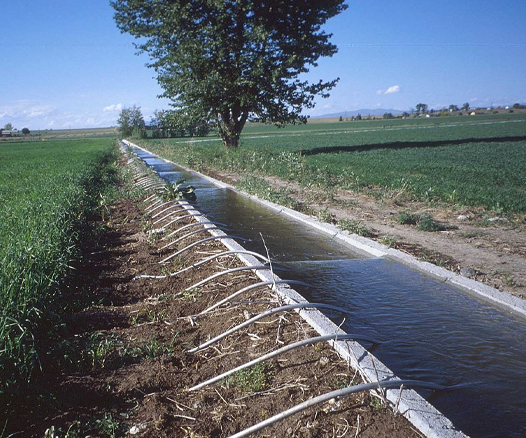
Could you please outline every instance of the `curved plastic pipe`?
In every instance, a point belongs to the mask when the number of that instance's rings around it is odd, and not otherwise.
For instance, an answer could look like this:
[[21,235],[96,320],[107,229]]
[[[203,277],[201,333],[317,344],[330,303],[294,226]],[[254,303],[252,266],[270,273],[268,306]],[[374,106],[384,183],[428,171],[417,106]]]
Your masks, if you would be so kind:
[[152,194],[142,201],[143,202],[145,203],[149,201],[156,196],[156,194]]
[[190,213],[190,214],[179,216],[171,221],[164,225],[165,228],[176,222],[177,222],[182,219],[185,218],[193,216],[204,216],[203,214],[199,213]]
[[152,216],[151,215],[151,219],[154,219],[159,216],[168,211],[169,211],[174,208],[177,207],[181,210],[178,211],[181,211],[185,209],[184,207],[177,203],[171,205]]
[[185,209],[180,209],[173,211],[166,214],[162,217],[153,222],[154,225],[159,223],[165,220],[166,219],[183,212],[187,210]]
[[199,351],[239,330],[252,324],[260,319],[270,315],[284,311],[295,309],[310,308],[324,308],[338,311],[344,313],[348,313],[350,312],[340,307],[321,303],[297,303],[278,307],[264,312],[228,330],[204,343],[199,346],[189,350],[186,352],[193,353]]
[[199,313],[198,315],[202,315],[207,313],[211,311],[225,303],[231,300],[244,293],[262,286],[268,285],[281,284],[297,284],[312,287],[314,287],[310,284],[295,280],[278,280],[274,281],[265,281],[250,285],[237,291],[220,301]]
[[171,201],[160,202],[162,203],[156,206],[156,207],[151,209],[148,213],[152,213],[156,210],[170,204],[177,203],[177,200],[169,200]]
[[162,200],[161,199],[157,199],[154,203],[146,207],[145,209],[147,212],[153,207],[159,204],[160,203],[162,203]]
[[330,340],[360,340],[370,342],[374,344],[378,341],[363,337],[358,337],[348,334],[331,334],[302,340],[285,346],[252,360],[203,382],[188,389],[188,391],[193,391],[214,383],[236,372],[277,356],[297,348],[307,345]]
[[255,270],[253,271],[262,270],[270,270],[272,267],[265,265],[252,265],[248,266],[244,266],[230,269],[216,273],[186,288],[185,291],[189,291],[206,283],[212,280],[221,276],[236,272],[248,270]]
[[335,398],[342,398],[358,392],[368,391],[380,388],[398,388],[402,386],[409,388],[419,387],[434,390],[440,390],[447,389],[447,387],[429,382],[424,382],[413,380],[391,380],[387,381],[374,382],[361,384],[333,391],[310,399],[276,415],[265,420],[231,436],[228,438],[239,438],[247,436],[288,417],[304,410],[310,407]]
[[[171,273],[167,275],[158,276],[150,275],[140,275],[134,278],[135,279],[145,278],[156,279],[163,279],[168,277],[168,276],[172,277],[180,274],[186,271],[199,266],[212,260],[219,257],[225,256],[231,254],[247,254],[262,259],[264,262],[269,263],[268,259],[257,253],[251,251],[231,250],[216,254],[198,262],[187,267],[181,270]],[[279,284],[279,281],[274,282]],[[270,284],[275,283],[273,282],[269,282]]]
[[228,225],[223,223],[215,221],[205,221],[201,222],[197,222],[188,224],[181,227],[173,231],[169,234],[164,237],[163,236],[163,240],[168,238],[172,236],[185,229],[193,227],[200,225],[210,224],[223,226],[225,227]]
[[166,214],[166,215],[159,219],[154,222],[153,224],[156,224],[163,221],[164,220],[179,213],[180,213],[191,210],[197,210],[194,208],[187,208],[183,207],[182,209],[176,210]]
[[193,231],[184,235],[169,243],[160,248],[160,252],[161,251],[195,234],[202,233],[200,232],[211,230],[222,230],[221,228],[213,226],[214,227],[209,227]]
[[199,244],[212,240],[228,239],[228,238],[236,240],[238,239],[244,241],[248,240],[240,236],[230,235],[222,235],[220,236],[214,236],[202,239],[187,246],[173,254],[160,261],[159,264],[165,263],[167,261],[186,251]]

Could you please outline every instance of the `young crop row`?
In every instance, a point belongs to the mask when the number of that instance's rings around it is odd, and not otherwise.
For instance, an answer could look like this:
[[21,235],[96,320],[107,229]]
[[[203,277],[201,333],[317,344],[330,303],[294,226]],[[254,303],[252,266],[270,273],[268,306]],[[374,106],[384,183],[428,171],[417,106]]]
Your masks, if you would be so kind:
[[113,140],[86,140],[75,142],[42,142],[0,146],[0,198],[2,202],[0,209],[0,400],[9,400],[9,394],[17,389],[21,383],[27,382],[38,363],[35,341],[38,331],[50,323],[49,318],[58,313],[60,288],[69,272],[71,261],[76,257],[79,243],[87,230],[88,217],[101,205],[100,201],[113,177],[112,164],[114,160]]
[[[524,194],[524,177],[526,173],[526,117],[522,119],[504,120],[497,118],[483,122],[457,123],[450,127],[433,123],[411,126],[401,122],[399,127],[382,128],[381,122],[369,122],[370,130],[357,132],[342,132],[338,130],[339,124],[316,124],[319,128],[333,131],[320,131],[318,135],[311,131],[280,134],[273,136],[246,136],[241,147],[234,151],[225,151],[219,143],[209,141],[197,142],[166,141],[149,143],[148,147],[157,153],[178,163],[194,168],[210,167],[238,173],[252,172],[295,181],[304,186],[315,186],[328,189],[366,190],[380,197],[394,191],[402,191],[419,200],[483,207],[504,212],[526,213],[526,198]],[[369,145],[356,151],[352,147]],[[517,141],[517,137],[525,137],[523,141]],[[514,136],[513,142],[505,140]]]

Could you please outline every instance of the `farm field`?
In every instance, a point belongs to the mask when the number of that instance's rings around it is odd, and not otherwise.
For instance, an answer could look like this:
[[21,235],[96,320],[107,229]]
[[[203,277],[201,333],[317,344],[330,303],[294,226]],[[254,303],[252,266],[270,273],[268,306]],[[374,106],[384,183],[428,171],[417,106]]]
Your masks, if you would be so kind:
[[103,206],[108,184],[112,181],[111,165],[114,159],[114,142],[110,140],[80,140],[75,142],[54,141],[34,143],[0,144],[0,200],[0,310],[0,398],[6,403],[10,394],[22,384],[29,381],[33,372],[38,366],[36,347],[39,330],[55,323],[50,316],[60,314],[60,288],[71,269],[71,263],[78,254],[78,246],[89,231],[88,218]]
[[11,143],[30,142],[56,140],[75,140],[89,138],[110,138],[115,139],[117,136],[116,128],[112,127],[108,127],[104,128],[69,129],[42,129],[32,130],[27,136],[21,136],[0,138],[0,144]]
[[526,253],[526,114],[503,114],[486,116],[351,122],[316,123],[279,129],[267,126],[251,125],[245,130],[240,149],[226,152],[218,139],[207,138],[142,141],[143,146],[179,164],[204,172],[258,196],[318,217],[322,221],[335,223],[351,232],[376,239],[381,243],[409,252],[417,257],[524,298],[526,294],[526,274],[523,267]]
[[[262,312],[280,302],[271,290],[254,290],[248,299],[200,316],[197,325],[192,316],[240,288],[260,282],[252,272],[232,272],[218,283],[204,280],[231,267],[241,267],[238,258],[228,253],[181,275],[167,276],[168,272],[203,261],[203,255],[223,252],[225,248],[218,240],[204,242],[171,263],[160,266],[165,241],[150,231],[158,208],[152,208],[151,193],[133,187],[131,177],[120,180],[120,198],[108,206],[106,219],[98,235],[81,248],[83,257],[75,264],[73,288],[69,287],[60,299],[67,315],[57,328],[37,333],[41,370],[30,386],[17,393],[15,402],[4,407],[7,420],[0,415],[1,437],[78,437],[82,436],[117,437],[136,435],[163,437],[186,436],[228,436],[304,400],[361,381],[361,377],[325,342],[295,350],[281,361],[271,360],[235,374],[215,385],[189,391],[190,384],[204,381],[221,369],[231,369],[282,344],[317,335],[294,311],[284,312],[282,318],[267,320],[222,341],[218,347],[191,353],[188,349],[244,319],[244,314]],[[381,398],[362,393],[341,400],[335,413],[320,405],[270,427],[272,436],[289,436],[291,431],[300,429],[319,437],[327,431],[357,431],[363,437],[382,435],[402,438],[415,437],[419,435],[403,416],[394,414]],[[184,214],[174,231],[180,231],[196,224],[192,218]],[[199,242],[201,235],[185,236],[184,246]],[[164,274],[165,278],[147,278],[153,274]],[[144,175],[138,174],[135,181],[143,180]],[[46,319],[54,315],[47,308]]]
[[328,189],[336,187],[370,192],[380,197],[390,190],[402,190],[419,200],[480,207],[490,210],[518,213],[526,213],[525,181],[526,169],[526,114],[476,118],[429,119],[311,124],[280,129],[262,126],[249,126],[242,138],[242,146],[236,151],[224,152],[220,142],[197,139],[193,142],[181,139],[147,141],[153,149],[181,164],[196,167],[209,166],[217,169],[235,172],[252,172],[270,175],[296,182],[303,186],[315,186]]

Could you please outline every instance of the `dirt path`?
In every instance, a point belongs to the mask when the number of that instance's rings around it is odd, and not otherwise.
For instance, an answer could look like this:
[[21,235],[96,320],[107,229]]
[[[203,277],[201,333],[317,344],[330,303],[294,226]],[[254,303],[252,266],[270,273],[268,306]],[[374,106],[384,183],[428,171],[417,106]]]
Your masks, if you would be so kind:
[[[234,256],[224,256],[202,267],[174,277],[156,280],[136,277],[143,274],[161,275],[186,267],[208,255],[224,250],[219,242],[210,242],[162,267],[158,263],[164,242],[149,233],[143,205],[126,199],[111,208],[111,216],[99,243],[86,249],[84,263],[76,267],[77,276],[64,293],[65,305],[80,309],[72,312],[61,327],[38,340],[42,370],[26,393],[20,394],[21,402],[17,410],[11,413],[7,431],[26,437],[112,437],[129,436],[152,437],[224,437],[243,429],[312,397],[360,381],[360,375],[348,367],[326,343],[301,348],[243,373],[196,391],[188,392],[189,387],[264,353],[316,334],[292,311],[266,319],[198,353],[187,353],[188,349],[255,314],[278,304],[276,296],[268,289],[259,288],[251,295],[202,317],[197,314],[226,295],[257,281],[253,274],[238,272],[198,288],[184,289],[213,273],[240,264]],[[364,393],[317,406],[278,423],[257,436],[280,437],[375,437],[382,436],[411,438],[420,436],[402,416],[393,414],[378,398]],[[93,304],[81,307],[76,301],[87,299]],[[199,236],[187,239],[186,245]]]
[[[406,193],[394,191],[380,199],[360,193],[341,190],[330,193],[314,188],[305,188],[291,182],[272,177],[264,178],[275,190],[286,189],[289,197],[301,204],[304,211],[316,214],[322,220],[336,223],[343,219],[354,221],[358,227],[363,227],[370,237],[386,245],[394,247],[423,259],[526,300],[526,215],[516,215],[512,217],[490,215],[481,209],[458,208],[431,206],[412,201]],[[431,216],[449,230],[432,232],[419,230],[417,226],[400,224],[400,213],[411,213]],[[204,172],[227,183],[234,185],[240,176],[207,168]]]

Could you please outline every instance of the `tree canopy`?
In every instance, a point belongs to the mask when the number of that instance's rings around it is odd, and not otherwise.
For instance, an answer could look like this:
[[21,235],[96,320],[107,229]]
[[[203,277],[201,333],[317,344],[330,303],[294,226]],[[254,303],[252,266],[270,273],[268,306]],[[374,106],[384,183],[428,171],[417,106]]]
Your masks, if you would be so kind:
[[145,122],[141,110],[141,108],[134,105],[133,107],[129,108],[123,108],[120,113],[117,122],[119,129],[122,133],[122,136],[125,137],[132,135],[140,137],[143,129],[145,128]]
[[110,2],[116,12],[114,17],[119,29],[140,39],[136,46],[139,52],[147,53],[152,61],[148,66],[155,69],[158,81],[164,91],[162,96],[171,99],[174,108],[187,114],[188,118],[199,119],[204,118],[216,123],[226,147],[237,147],[242,129],[248,119],[278,124],[306,122],[306,117],[301,114],[302,108],[313,108],[315,95],[326,97],[339,79],[324,82],[310,83],[299,76],[309,71],[309,66],[316,66],[319,58],[333,55],[338,49],[329,41],[331,36],[322,30],[322,24],[348,7],[341,0],[115,0]]

